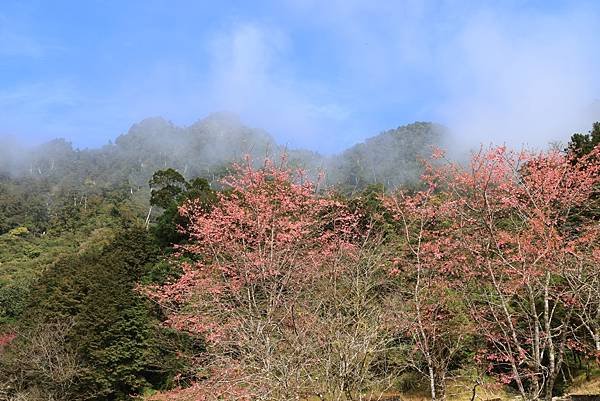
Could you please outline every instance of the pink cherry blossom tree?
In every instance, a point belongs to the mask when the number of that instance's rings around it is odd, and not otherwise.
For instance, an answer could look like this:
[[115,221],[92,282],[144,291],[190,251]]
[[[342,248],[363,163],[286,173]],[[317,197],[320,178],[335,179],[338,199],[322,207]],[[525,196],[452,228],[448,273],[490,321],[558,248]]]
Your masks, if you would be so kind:
[[173,327],[205,337],[207,352],[198,362],[197,385],[170,393],[166,397],[199,400],[217,399],[290,400],[317,396],[322,400],[362,399],[374,388],[384,388],[392,381],[383,359],[393,340],[384,317],[384,307],[379,290],[385,281],[385,262],[374,249],[377,243],[359,224],[360,214],[349,210],[345,203],[316,195],[314,185],[302,173],[266,161],[262,168],[254,169],[249,161],[223,180],[226,191],[221,192],[214,208],[209,211],[192,201],[183,205],[179,212],[190,221],[184,231],[190,241],[178,248],[179,255],[189,259],[182,264],[183,274],[178,280],[163,286],[149,289],[150,295],[170,312],[167,323]]
[[448,178],[445,185],[455,212],[454,223],[459,231],[458,244],[468,255],[469,274],[464,278],[471,278],[477,291],[469,298],[475,320],[489,345],[488,360],[492,362],[504,383],[515,383],[524,398],[535,399],[543,396],[550,401],[555,382],[564,364],[565,351],[573,339],[574,303],[576,295],[567,281],[582,266],[579,260],[590,256],[577,252],[577,243],[581,242],[587,221],[581,220],[575,228],[569,223],[580,218],[579,211],[598,186],[600,167],[596,161],[598,150],[587,156],[574,162],[569,156],[558,151],[542,153],[512,152],[500,147],[477,153],[466,170],[455,167],[447,169]]

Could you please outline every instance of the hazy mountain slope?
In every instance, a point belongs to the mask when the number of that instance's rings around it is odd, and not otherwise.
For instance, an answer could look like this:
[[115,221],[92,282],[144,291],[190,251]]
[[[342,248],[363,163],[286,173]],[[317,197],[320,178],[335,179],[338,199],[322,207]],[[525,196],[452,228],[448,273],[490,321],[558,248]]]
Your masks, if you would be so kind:
[[412,124],[386,131],[352,147],[332,159],[328,166],[328,183],[339,185],[346,190],[359,189],[371,183],[379,183],[384,185],[388,188],[392,188],[401,184],[414,183],[421,174],[421,159],[430,157],[433,146],[440,146],[444,135],[444,127],[431,123],[417,122]]
[[101,188],[127,187],[130,193],[147,189],[148,180],[156,170],[172,167],[180,171],[187,177],[201,176],[212,180],[218,177],[232,161],[239,160],[248,154],[257,162],[261,162],[266,155],[277,160],[283,152],[287,152],[289,161],[292,165],[304,167],[313,174],[322,169],[326,171],[326,183],[348,191],[362,188],[371,183],[381,183],[389,187],[414,181],[418,178],[420,170],[419,158],[426,157],[431,153],[431,146],[440,143],[443,133],[442,127],[428,123],[415,123],[384,132],[352,147],[337,155],[325,157],[316,152],[300,149],[288,149],[281,146],[266,132],[246,126],[235,116],[218,112],[209,116],[187,127],[179,127],[161,118],[148,118],[132,126],[128,132],[117,137],[115,141],[99,149],[74,149],[70,143],[62,139],[56,139],[32,149],[24,149],[10,146],[14,151],[1,158],[4,162],[0,164],[0,174],[44,180],[51,187],[58,190],[85,188],[86,192],[94,192]]

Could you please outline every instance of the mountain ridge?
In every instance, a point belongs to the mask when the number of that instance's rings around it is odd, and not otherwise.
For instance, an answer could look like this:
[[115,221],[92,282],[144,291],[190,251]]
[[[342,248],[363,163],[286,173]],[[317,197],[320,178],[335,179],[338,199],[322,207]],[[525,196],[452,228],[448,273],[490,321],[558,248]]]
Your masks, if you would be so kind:
[[370,184],[377,183],[392,187],[417,180],[420,172],[420,159],[429,155],[431,146],[440,144],[443,139],[445,130],[443,126],[427,122],[417,122],[384,131],[333,155],[323,155],[316,151],[299,148],[290,148],[277,142],[267,131],[245,125],[239,117],[233,114],[221,112],[211,114],[187,126],[179,126],[162,117],[150,117],[133,124],[128,131],[100,148],[77,148],[64,138],[58,138],[32,148],[19,150],[20,156],[1,157],[7,149],[0,150],[0,172],[9,173],[17,176],[50,177],[75,174],[96,177],[105,173],[105,180],[114,184],[118,181],[127,180],[131,186],[138,189],[146,186],[149,178],[154,171],[165,168],[174,168],[187,177],[199,176],[212,180],[217,179],[231,163],[248,155],[258,163],[266,157],[277,159],[285,152],[291,165],[301,167],[314,174],[319,170],[325,170],[328,185],[337,185],[346,190],[360,189]]

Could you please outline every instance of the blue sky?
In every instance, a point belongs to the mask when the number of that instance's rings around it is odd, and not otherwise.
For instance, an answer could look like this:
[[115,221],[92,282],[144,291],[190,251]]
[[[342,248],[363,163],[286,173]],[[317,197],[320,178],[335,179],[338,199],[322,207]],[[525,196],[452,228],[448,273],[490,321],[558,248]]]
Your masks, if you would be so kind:
[[185,126],[214,111],[235,111],[249,125],[266,129],[281,142],[332,153],[388,128],[416,121],[437,121],[452,128],[456,140],[473,144],[492,141],[541,146],[552,140],[566,140],[572,131],[586,130],[600,114],[600,2],[554,1],[373,1],[337,0],[225,1],[139,0],[20,1],[0,0],[0,135],[15,135],[30,143],[63,136],[81,147],[102,145],[145,117],[161,116]]

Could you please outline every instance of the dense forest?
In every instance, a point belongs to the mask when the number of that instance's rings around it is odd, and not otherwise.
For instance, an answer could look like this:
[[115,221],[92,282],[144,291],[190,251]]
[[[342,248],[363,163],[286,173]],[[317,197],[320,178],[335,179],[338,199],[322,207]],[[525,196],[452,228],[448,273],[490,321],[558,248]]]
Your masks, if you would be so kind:
[[572,392],[598,391],[600,383],[600,122],[588,134],[574,134],[566,147],[533,152],[494,147],[479,149],[467,160],[455,160],[439,150],[447,147],[445,128],[431,123],[416,123],[386,131],[339,154],[328,156],[279,144],[265,131],[246,127],[234,116],[217,113],[184,128],[158,118],[146,119],[100,149],[77,149],[61,138],[32,148],[5,140],[0,145],[0,400],[278,400],[465,399],[547,399]]

